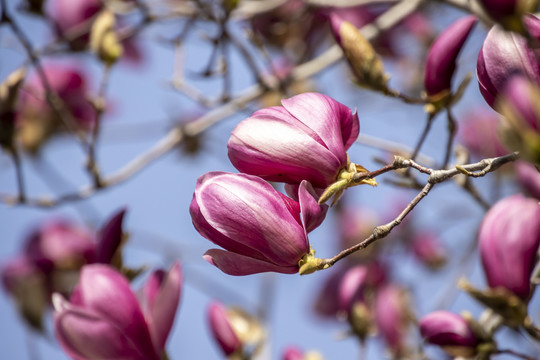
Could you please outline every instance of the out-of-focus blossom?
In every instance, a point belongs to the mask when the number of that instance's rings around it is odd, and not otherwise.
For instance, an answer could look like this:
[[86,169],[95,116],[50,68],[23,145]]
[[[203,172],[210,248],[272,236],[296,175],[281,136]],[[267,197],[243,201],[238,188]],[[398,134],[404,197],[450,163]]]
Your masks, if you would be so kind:
[[213,302],[209,306],[207,312],[207,316],[213,336],[226,356],[236,353],[241,354],[242,344],[232,327],[228,319],[226,308],[221,303]]
[[488,109],[475,109],[465,114],[459,125],[458,137],[462,143],[472,155],[478,158],[488,158],[502,156],[510,152],[504,146],[498,138],[497,129],[499,125],[499,117],[497,113]]
[[282,101],[282,106],[266,108],[256,112],[250,117],[239,123],[233,131],[228,143],[228,155],[233,165],[241,172],[259,176],[266,180],[298,184],[303,180],[308,180],[315,188],[325,188],[336,181],[339,172],[347,166],[347,156],[346,151],[356,139],[359,133],[359,122],[356,112],[352,112],[349,108],[327,96],[315,93],[304,93]]
[[323,358],[321,354],[317,352],[313,351],[304,352],[299,348],[295,346],[288,346],[283,352],[282,356],[282,360],[322,360]]
[[310,190],[310,186],[306,181],[300,184],[298,195],[299,202],[294,201],[274,189],[270,184],[258,177],[244,174],[236,174],[220,172],[211,172],[201,176],[198,180],[190,207],[190,212],[194,226],[201,235],[226,250],[212,249],[205,253],[204,258],[227,274],[234,275],[245,275],[269,271],[284,273],[294,273],[299,271],[298,261],[310,252],[307,231],[314,229],[313,224],[319,224],[324,217],[327,207],[318,205]]
[[59,293],[54,295],[53,300],[55,308],[54,319],[54,328],[55,336],[66,353],[73,358],[78,360],[95,359],[122,359],[159,360],[164,352],[164,346],[171,328],[179,301],[182,278],[179,264],[175,264],[167,273],[153,273],[143,289],[140,302],[130,288],[129,281],[114,269],[106,265],[96,264],[86,266],[82,269],[79,282],[68,303]]
[[408,329],[410,322],[410,313],[407,295],[403,289],[393,284],[388,284],[377,291],[375,303],[375,319],[378,331],[393,354],[402,355],[407,351],[407,345],[406,340]]
[[525,162],[518,162],[515,167],[517,175],[517,179],[522,188],[537,199],[540,200],[540,172],[536,169],[534,165],[529,164]]
[[121,210],[108,221],[97,235],[88,229],[62,220],[54,220],[46,223],[35,230],[28,236],[22,253],[3,265],[1,272],[4,289],[13,297],[19,308],[24,319],[40,330],[42,316],[49,306],[52,292],[58,292],[67,296],[77,281],[79,271],[84,264],[99,263],[110,263],[120,268],[122,265],[119,251],[122,239],[122,219],[126,210]]
[[503,91],[497,99],[495,108],[504,116],[503,125],[500,130],[500,136],[509,149],[520,152],[522,157],[534,163],[540,163],[540,90],[539,86],[531,82],[525,77],[520,75],[516,75],[509,79]]
[[479,1],[488,15],[494,20],[501,24],[506,28],[510,30],[522,30],[521,21],[523,15],[527,13],[532,13],[536,11],[538,6],[538,0],[481,0]]
[[[340,250],[343,250],[355,245],[366,239],[377,225],[379,220],[377,214],[370,209],[364,208],[354,208],[346,205],[338,215],[338,229],[340,244]],[[378,249],[375,243],[374,246],[371,246],[365,249],[365,251],[357,252],[346,258],[346,261],[360,262],[373,255],[374,250]]]
[[224,354],[229,358],[241,358],[246,348],[257,348],[258,344],[264,339],[264,330],[259,321],[238,308],[227,308],[219,302],[215,301],[208,306],[207,312],[207,316],[211,331],[214,338],[219,345]]
[[357,265],[348,269],[340,280],[338,291],[339,306],[340,310],[348,312],[356,301],[363,301],[365,296],[366,291],[375,289],[378,286],[382,284],[386,277],[384,270],[379,262],[373,262],[363,265]]
[[[57,132],[66,130],[64,124],[46,100],[46,92],[40,77],[37,73],[33,73],[28,78],[21,92],[17,108],[17,118],[18,136],[24,148],[33,153],[39,150],[40,146],[51,136]],[[90,129],[95,119],[96,114],[93,106],[88,99],[89,87],[86,74],[80,69],[73,66],[57,64],[45,64],[44,72],[52,91],[56,93],[63,103],[65,110],[70,113],[75,122],[74,126],[84,129]]]
[[431,233],[424,232],[419,234],[413,239],[412,243],[412,247],[413,253],[417,259],[426,265],[433,268],[437,268],[445,264],[446,260],[446,253],[445,249],[443,245],[438,237]]
[[254,31],[261,36],[271,45],[290,51],[292,53],[301,54],[309,51],[316,43],[316,39],[320,38],[322,29],[320,25],[322,18],[302,0],[288,0],[283,4],[266,12],[259,13],[251,18],[251,25]]
[[477,352],[477,346],[481,341],[475,334],[470,326],[464,318],[458,315],[448,311],[435,311],[425,316],[421,319],[419,324],[420,332],[427,342],[431,344],[438,345],[451,355],[457,357],[459,356],[468,358],[474,356]]
[[85,48],[88,42],[90,29],[93,21],[95,17],[102,8],[103,4],[102,0],[51,0],[47,12],[54,25],[56,32],[61,38],[66,39],[75,50],[81,50]]
[[[540,85],[540,64],[534,50],[529,47],[526,39],[522,36],[514,32],[506,32],[499,26],[494,26],[489,32],[478,55],[477,68],[477,74],[480,91],[487,103],[494,108],[495,100],[499,93],[503,91],[507,81],[515,74],[520,74],[526,76],[535,84]],[[540,40],[540,20],[532,15],[528,15],[522,18],[526,27],[533,39]]]
[[[48,0],[47,14],[53,23],[57,36],[67,41],[72,50],[79,51],[86,49],[89,44],[90,38],[90,33],[99,14],[105,8],[103,0]],[[126,59],[129,63],[138,64],[142,62],[143,56],[136,39],[129,37],[121,41],[125,51],[122,59]],[[117,0],[108,2],[110,7],[122,11],[131,8],[132,0]],[[120,24],[122,19],[118,19]]]
[[507,290],[523,300],[527,300],[531,294],[530,277],[535,264],[535,260],[540,242],[540,205],[537,200],[523,197],[519,194],[498,201],[487,213],[481,225],[479,232],[479,243],[481,260],[489,286],[494,289],[499,287]]
[[428,52],[426,61],[424,82],[427,95],[431,102],[435,102],[440,101],[448,96],[451,91],[451,84],[456,66],[456,60],[476,21],[476,17],[472,16],[468,16],[458,20],[452,24],[441,33],[433,43]]

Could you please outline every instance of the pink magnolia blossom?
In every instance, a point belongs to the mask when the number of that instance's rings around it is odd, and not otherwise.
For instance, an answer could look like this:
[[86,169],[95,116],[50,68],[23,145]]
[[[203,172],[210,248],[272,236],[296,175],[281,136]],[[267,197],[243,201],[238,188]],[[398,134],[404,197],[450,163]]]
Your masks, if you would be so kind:
[[518,194],[499,201],[490,209],[484,218],[479,231],[479,245],[481,259],[488,283],[491,288],[501,287],[509,291],[525,301],[531,295],[530,276],[535,264],[535,260],[540,242],[540,207],[538,200],[526,198]]
[[67,295],[73,287],[82,266],[93,263],[111,263],[115,254],[119,249],[122,238],[122,219],[126,209],[122,209],[109,219],[97,235],[91,230],[64,220],[50,220],[32,231],[25,241],[23,252],[4,264],[0,272],[5,290],[13,297],[25,319],[32,325],[40,328],[42,315],[49,308],[51,295],[55,292]]
[[476,347],[480,342],[468,323],[463,317],[448,311],[435,311],[425,316],[421,319],[419,324],[420,332],[427,342],[431,344],[437,345],[449,350],[459,356],[454,352],[459,351],[462,356],[473,356],[476,351]]
[[451,83],[456,67],[456,60],[476,21],[476,17],[472,16],[467,16],[456,21],[447,28],[437,37],[428,51],[425,69],[425,78],[424,82],[427,95],[436,99],[451,91]]
[[282,101],[282,106],[266,108],[256,112],[250,117],[239,123],[233,131],[228,143],[228,155],[233,165],[241,172],[259,176],[266,180],[297,184],[306,179],[316,188],[325,188],[335,181],[339,171],[347,166],[347,150],[357,138],[359,131],[358,115],[342,104],[325,95],[314,93],[304,93]]
[[378,290],[376,295],[375,306],[375,321],[380,334],[391,351],[395,354],[401,354],[406,348],[406,338],[409,322],[408,307],[405,295],[404,290],[395,285],[389,284]]
[[307,232],[314,228],[313,224],[320,224],[325,215],[327,206],[319,206],[313,195],[307,182],[301,183],[298,192],[298,202],[287,197],[274,189],[270,184],[256,176],[218,172],[211,172],[201,176],[198,180],[190,208],[190,212],[194,226],[201,235],[226,250],[212,249],[205,253],[204,258],[227,274],[234,275],[244,275],[269,271],[284,273],[294,273],[299,271],[298,261],[310,251]]
[[535,166],[525,162],[520,162],[516,163],[517,180],[524,190],[528,192],[532,196],[539,200],[540,200],[540,173],[535,167]]
[[415,236],[412,243],[412,247],[413,253],[418,260],[424,264],[431,267],[438,267],[443,265],[446,261],[446,252],[444,247],[442,243],[439,238],[435,235],[427,232],[423,232]]
[[66,353],[76,360],[103,359],[122,359],[159,360],[161,356],[174,319],[180,295],[182,276],[179,264],[175,264],[167,273],[156,272],[151,275],[143,289],[140,301],[130,288],[128,280],[114,269],[106,265],[96,264],[86,266],[82,269],[79,282],[68,303],[61,295],[55,295],[53,300],[55,305],[54,322],[55,336]]
[[498,138],[497,129],[499,125],[499,116],[495,111],[489,109],[473,109],[464,115],[459,125],[458,136],[461,143],[465,146],[472,156],[477,158],[494,157],[502,156],[510,152],[505,147]]
[[[494,107],[496,96],[501,92],[512,75],[519,74],[526,76],[535,84],[540,85],[540,64],[534,50],[529,47],[526,39],[522,36],[514,32],[506,32],[499,26],[494,26],[488,34],[479,53],[477,63],[477,74],[480,91],[487,103],[492,107]],[[525,26],[534,39],[540,39],[540,19],[528,14],[524,19]]]
[[240,353],[242,346],[242,342],[234,330],[229,320],[226,308],[220,303],[214,300],[208,307],[207,312],[207,316],[212,333],[214,338],[220,346],[221,349],[226,356],[228,356],[234,353]]

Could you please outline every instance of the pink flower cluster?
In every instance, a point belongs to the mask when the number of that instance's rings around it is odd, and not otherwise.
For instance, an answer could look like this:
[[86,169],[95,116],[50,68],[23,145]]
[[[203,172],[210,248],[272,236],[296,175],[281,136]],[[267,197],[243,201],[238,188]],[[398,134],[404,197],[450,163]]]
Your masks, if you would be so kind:
[[[359,122],[356,113],[342,104],[325,95],[313,93],[304,93],[282,101],[282,105],[259,110],[250,117],[240,122],[233,131],[228,143],[229,159],[242,174],[212,172],[201,176],[197,183],[190,210],[193,223],[199,234],[226,250],[212,249],[203,256],[206,260],[226,273],[233,275],[244,275],[268,271],[294,273],[299,271],[299,262],[310,250],[307,234],[318,226],[325,217],[327,206],[317,204],[318,193],[336,181],[339,172],[348,165],[347,150],[357,138],[359,131]],[[267,181],[285,182],[289,198],[272,187]]]

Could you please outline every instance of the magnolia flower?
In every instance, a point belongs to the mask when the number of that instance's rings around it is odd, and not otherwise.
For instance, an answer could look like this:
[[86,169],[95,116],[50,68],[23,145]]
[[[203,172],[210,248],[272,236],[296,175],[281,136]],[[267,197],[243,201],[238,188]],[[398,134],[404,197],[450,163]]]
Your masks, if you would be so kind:
[[468,323],[463,317],[447,311],[435,311],[423,317],[420,321],[419,327],[421,335],[429,343],[440,346],[453,356],[473,357],[476,353],[476,347],[480,342]]
[[538,6],[538,1],[536,0],[478,0],[488,15],[496,21],[502,24],[507,28],[511,30],[522,30],[521,23],[521,18],[523,14],[535,12]]
[[500,116],[494,111],[489,109],[474,109],[463,116],[458,128],[458,137],[460,141],[472,155],[477,158],[494,157],[503,156],[509,152],[501,142],[498,137],[497,131]]
[[122,220],[126,210],[122,209],[111,217],[97,234],[88,229],[63,220],[57,220],[49,221],[33,231],[27,238],[22,254],[18,255],[2,266],[1,275],[4,288],[15,300],[22,315],[29,324],[41,330],[41,318],[50,305],[51,295],[55,292],[68,295],[77,280],[78,274],[82,266],[93,263],[113,263],[117,266],[121,266],[118,256],[122,238]]
[[524,190],[528,192],[532,196],[540,201],[540,171],[538,170],[532,165],[525,162],[517,162],[516,165],[517,180]]
[[54,25],[57,35],[69,41],[71,47],[77,50],[81,50],[86,47],[89,39],[89,34],[92,23],[98,12],[102,9],[103,3],[101,0],[51,0],[47,13]]
[[226,356],[232,358],[241,357],[246,347],[256,347],[264,338],[264,330],[259,321],[243,311],[237,308],[227,308],[217,301],[213,301],[208,307],[207,312],[208,321],[214,338]]
[[359,132],[359,122],[356,112],[352,112],[349,108],[327,96],[315,93],[304,93],[281,101],[283,106],[266,108],[258,111],[248,118],[239,123],[233,131],[228,143],[228,153],[230,161],[241,172],[259,176],[266,180],[297,184],[305,179],[315,187],[323,189],[336,182],[341,171],[346,171],[349,164],[346,151],[355,141]]
[[395,354],[403,354],[406,350],[406,336],[410,322],[409,307],[407,297],[403,289],[395,285],[389,284],[378,290],[376,295],[375,306],[375,321],[380,334],[391,351]]
[[281,360],[322,360],[323,358],[321,354],[315,351],[308,351],[304,352],[299,348],[295,346],[288,346],[283,352]]
[[[501,92],[512,75],[519,74],[526,76],[535,84],[540,84],[540,64],[534,50],[529,47],[526,39],[522,36],[514,32],[506,32],[499,26],[494,26],[488,34],[479,53],[477,63],[477,74],[480,91],[487,103],[493,108],[497,95]],[[525,25],[531,35],[535,39],[540,40],[540,20],[532,15],[527,15],[523,19]]]
[[136,295],[130,288],[128,280],[114,269],[106,265],[86,265],[82,270],[79,282],[69,301],[65,300],[60,294],[54,294],[53,299],[55,309],[54,318],[54,333],[61,346],[68,355],[77,360],[106,359],[160,360],[163,353],[165,344],[173,323],[180,295],[182,276],[179,264],[175,264],[167,273],[159,271],[152,274],[144,286],[138,300]]
[[503,125],[500,130],[500,137],[510,149],[521,152],[522,157],[534,163],[540,163],[540,109],[539,105],[540,97],[540,89],[538,85],[531,82],[526,77],[519,75],[511,77],[507,82],[503,91],[497,99],[495,107],[504,117]]
[[231,275],[245,275],[269,271],[284,273],[294,273],[299,271],[298,262],[310,251],[307,233],[323,220],[327,207],[318,205],[310,190],[311,186],[306,182],[301,183],[298,192],[299,203],[280,193],[265,181],[256,176],[218,172],[211,172],[201,176],[198,180],[190,207],[190,212],[194,226],[201,235],[226,250],[212,249],[205,253],[204,258],[224,272]]
[[476,17],[472,16],[467,16],[456,21],[442,32],[435,40],[429,50],[427,56],[425,70],[425,80],[424,80],[426,92],[431,101],[437,101],[447,96],[451,90],[451,83],[456,67],[456,60],[476,21]]
[[[18,136],[24,148],[33,153],[37,152],[43,143],[53,135],[66,130],[65,125],[50,106],[46,99],[46,92],[40,77],[37,73],[33,73],[28,78],[22,89],[16,111],[18,131]],[[76,123],[74,125],[82,129],[90,129],[95,119],[96,114],[93,106],[88,99],[89,88],[86,74],[80,69],[74,66],[58,64],[44,64],[44,72],[52,91],[56,93],[63,103],[64,107],[71,115]]]
[[531,294],[530,277],[535,264],[535,259],[540,243],[540,206],[537,200],[524,197],[518,194],[499,201],[490,209],[484,218],[479,231],[479,245],[482,264],[490,287],[494,288],[501,287],[516,295],[523,300],[527,300]]
[[412,247],[413,253],[418,260],[429,267],[437,268],[445,264],[446,260],[446,252],[442,243],[438,237],[431,233],[424,232],[416,235],[412,242]]

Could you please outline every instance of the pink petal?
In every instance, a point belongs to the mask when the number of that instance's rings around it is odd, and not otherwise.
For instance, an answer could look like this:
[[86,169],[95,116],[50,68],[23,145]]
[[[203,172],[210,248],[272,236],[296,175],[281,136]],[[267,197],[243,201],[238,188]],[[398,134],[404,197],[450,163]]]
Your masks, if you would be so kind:
[[304,180],[299,186],[298,195],[301,211],[303,223],[307,233],[311,232],[321,224],[325,218],[328,209],[328,205],[319,205],[317,201],[318,197],[311,184]]
[[220,302],[212,302],[208,307],[207,314],[211,330],[215,339],[219,344],[226,356],[230,355],[239,349],[243,345],[234,331],[229,321],[225,307]]
[[261,260],[256,259],[231,252],[218,249],[210,249],[205,254],[203,258],[211,264],[215,266],[225,273],[231,275],[238,276],[247,275],[264,272],[274,272],[290,274],[298,272],[299,268],[298,266],[280,266]]
[[100,236],[98,240],[98,245],[96,250],[97,262],[106,264],[110,263],[114,255],[121,243],[123,234],[122,227],[123,218],[127,209],[123,208],[112,216],[106,223],[100,231]]
[[179,263],[176,262],[167,273],[160,271],[156,271],[151,274],[144,286],[144,307],[146,318],[152,339],[154,344],[159,351],[163,350],[174,321],[181,293],[182,277],[182,272]]

